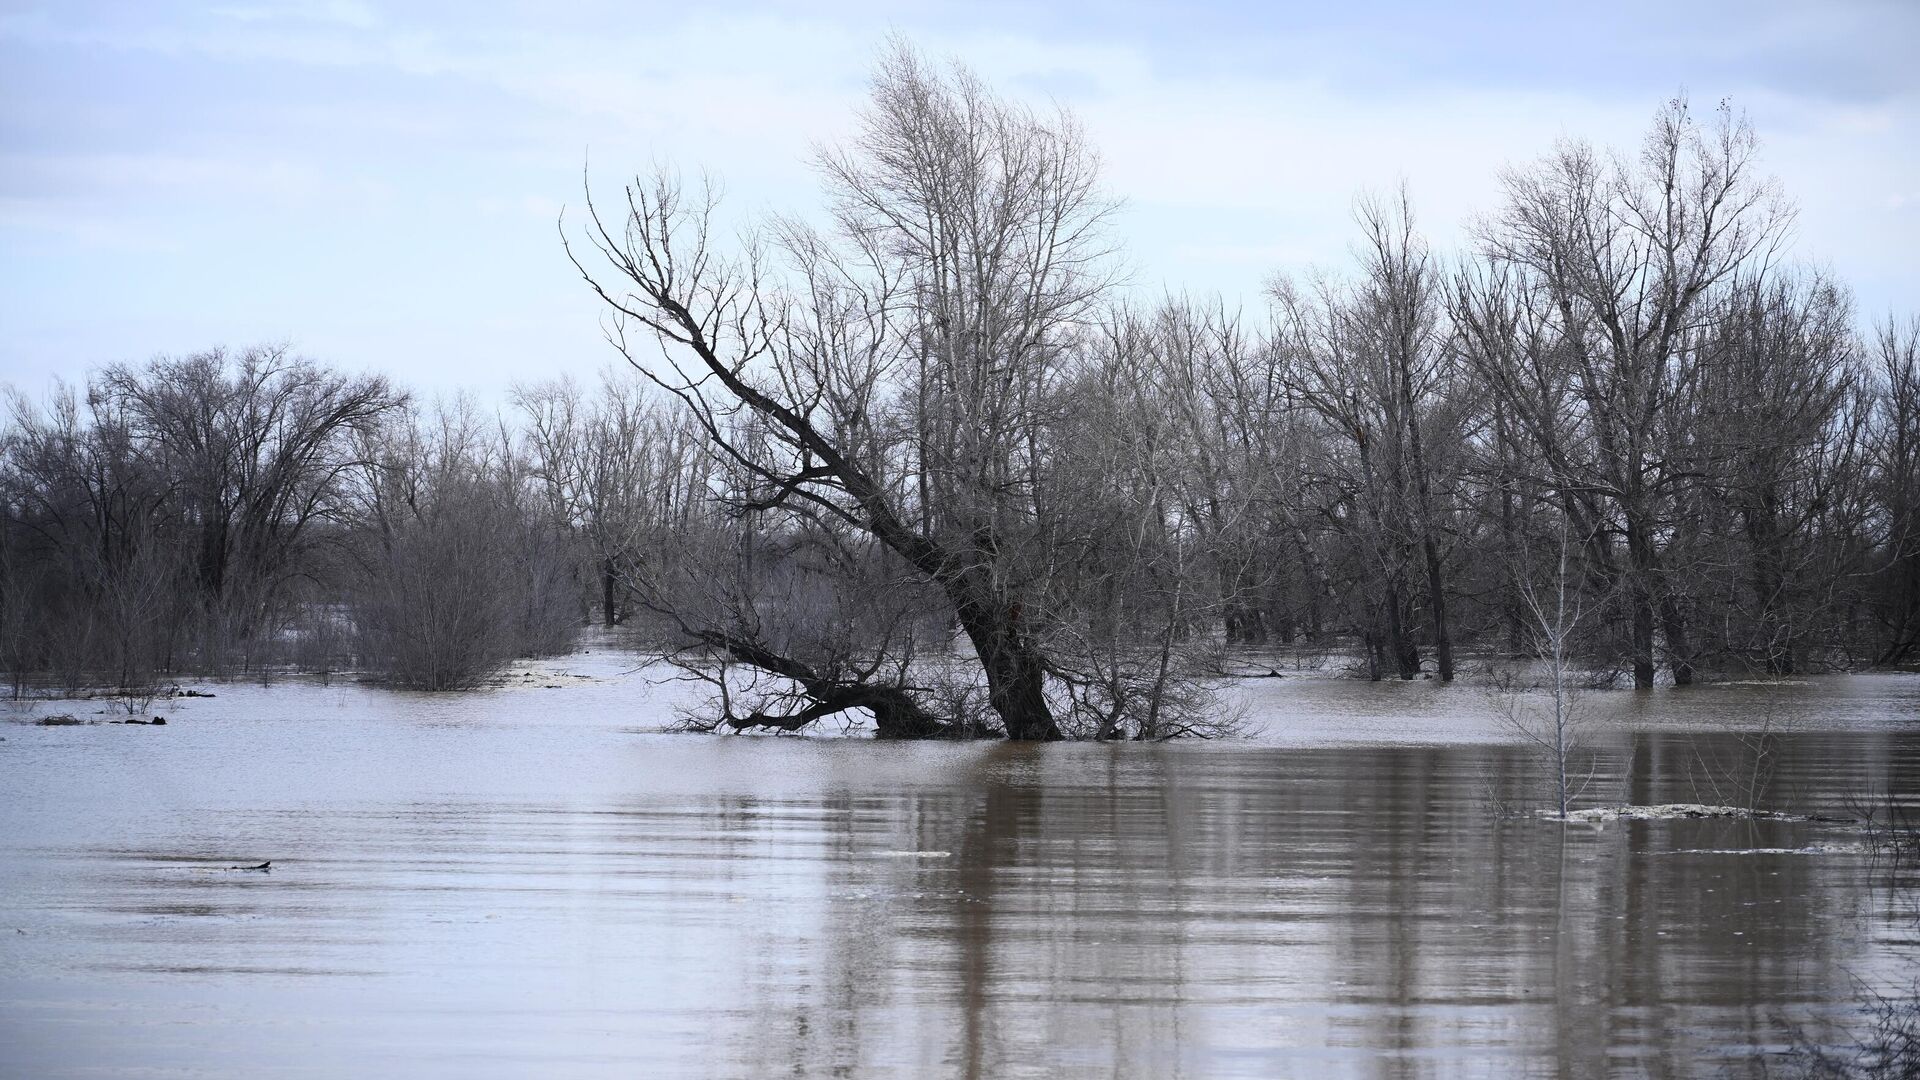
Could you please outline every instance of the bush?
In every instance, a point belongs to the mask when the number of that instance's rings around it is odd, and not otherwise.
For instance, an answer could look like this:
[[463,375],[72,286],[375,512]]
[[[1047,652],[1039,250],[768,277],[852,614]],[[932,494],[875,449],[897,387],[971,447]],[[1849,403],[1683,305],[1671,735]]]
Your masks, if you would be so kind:
[[360,658],[364,667],[398,687],[437,691],[475,687],[514,657],[560,653],[570,649],[582,621],[577,589],[569,586],[571,571],[565,545],[538,525],[508,470],[472,434],[462,415],[442,415],[433,434],[422,434],[417,425],[401,437],[410,445],[393,448],[373,496],[373,517],[378,527],[361,558],[362,572],[351,605]]

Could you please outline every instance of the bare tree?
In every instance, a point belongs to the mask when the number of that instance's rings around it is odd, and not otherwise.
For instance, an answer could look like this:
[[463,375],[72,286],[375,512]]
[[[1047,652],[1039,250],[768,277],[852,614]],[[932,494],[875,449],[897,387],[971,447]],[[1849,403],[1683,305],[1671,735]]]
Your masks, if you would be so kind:
[[1870,402],[1860,379],[1850,303],[1835,285],[1819,275],[1781,275],[1766,283],[1744,283],[1732,290],[1708,335],[1697,403],[1668,443],[1682,442],[1709,477],[1686,506],[1698,526],[1692,570],[1710,584],[1701,600],[1704,646],[1716,643],[1735,660],[1770,675],[1789,675],[1805,667],[1816,649],[1832,650],[1845,663],[1846,584],[1863,570],[1869,513],[1864,462]]
[[1247,347],[1235,324],[1219,309],[1171,302],[1148,319],[1120,312],[1076,367],[1061,420],[1044,452],[1050,466],[1040,500],[1058,558],[1066,565],[1051,576],[1046,639],[1052,672],[1072,701],[1069,719],[1097,739],[1232,734],[1238,720],[1212,691],[1220,644],[1213,629],[1224,620],[1245,633],[1250,551],[1242,541],[1254,504],[1231,491],[1222,467],[1220,423],[1205,373],[1232,351]]
[[107,403],[126,419],[128,437],[170,480],[169,502],[177,506],[182,527],[191,531],[191,574],[210,636],[205,646],[217,654],[230,640],[244,645],[270,626],[290,584],[303,572],[303,547],[316,537],[315,523],[337,518],[342,474],[355,466],[353,435],[367,433],[403,400],[382,377],[353,377],[321,367],[281,346],[251,348],[233,356],[217,349],[179,359],[160,359],[140,368],[110,365],[90,387],[90,396]]
[[1311,472],[1328,497],[1321,514],[1332,528],[1358,541],[1367,558],[1355,564],[1369,594],[1360,631],[1374,678],[1389,661],[1401,679],[1415,678],[1421,671],[1413,602],[1416,590],[1423,591],[1440,679],[1450,681],[1455,673],[1447,597],[1443,499],[1447,485],[1436,474],[1464,418],[1454,353],[1448,349],[1439,288],[1425,244],[1415,231],[1409,199],[1403,187],[1395,200],[1361,199],[1355,212],[1364,236],[1359,251],[1363,274],[1353,284],[1323,278],[1307,293],[1280,278],[1269,289],[1277,311],[1276,342],[1290,399],[1321,422],[1324,448]]
[[1578,677],[1575,669],[1576,635],[1589,610],[1576,564],[1579,544],[1570,534],[1564,518],[1544,572],[1531,558],[1515,571],[1533,655],[1542,668],[1537,687],[1509,685],[1497,698],[1499,716],[1506,726],[1541,755],[1552,773],[1554,799],[1558,817],[1565,820],[1572,800],[1577,798],[1587,779],[1574,772],[1574,761],[1583,744],[1584,727],[1578,695]]
[[[1675,100],[1657,115],[1636,163],[1603,159],[1584,144],[1568,143],[1536,166],[1506,174],[1507,204],[1479,233],[1484,256],[1509,275],[1497,278],[1545,335],[1519,359],[1503,344],[1479,368],[1547,468],[1558,496],[1581,520],[1576,530],[1590,538],[1596,561],[1627,586],[1634,682],[1644,688],[1654,681],[1656,623],[1677,685],[1693,682],[1695,663],[1685,581],[1669,571],[1667,543],[1675,503],[1702,475],[1697,465],[1662,441],[1676,430],[1671,419],[1698,390],[1712,293],[1740,276],[1763,277],[1792,217],[1771,184],[1756,174],[1756,141],[1748,122],[1723,105],[1709,125],[1698,123],[1685,100]],[[1624,562],[1613,559],[1609,535],[1616,529],[1626,548]],[[1615,528],[1592,528],[1617,514]]]
[[1445,683],[1455,678],[1452,639],[1448,616],[1440,517],[1433,466],[1434,430],[1448,410],[1433,407],[1449,383],[1451,355],[1442,348],[1439,295],[1426,246],[1415,230],[1409,193],[1403,185],[1392,204],[1374,198],[1361,201],[1358,216],[1364,233],[1366,278],[1360,297],[1363,322],[1373,330],[1374,353],[1386,376],[1385,413],[1392,423],[1384,435],[1396,445],[1393,454],[1399,481],[1398,501],[1409,503],[1406,514],[1409,539],[1417,539],[1422,553],[1438,676]]
[[556,550],[502,446],[471,406],[460,402],[390,428],[365,452],[364,529],[358,538],[357,575],[349,594],[360,651],[366,665],[396,687],[437,691],[477,686],[513,657],[565,652],[581,622],[575,592],[569,587],[566,551]]
[[591,394],[569,379],[517,387],[512,395],[521,424],[519,440],[545,519],[579,555],[581,581],[592,582],[603,623],[610,628],[624,621],[632,601],[623,591],[641,553],[672,529],[681,527],[689,493],[683,483],[700,455],[697,432],[674,416],[629,373],[607,372]]
[[[712,242],[712,195],[692,199],[666,176],[627,187],[625,224],[613,228],[589,200],[586,239],[599,260],[596,270],[574,261],[609,310],[611,337],[635,366],[680,401],[715,450],[749,479],[736,505],[871,537],[940,592],[977,658],[992,708],[1010,739],[1052,739],[1061,734],[1047,698],[1047,661],[1029,624],[1034,483],[1040,407],[1065,344],[1108,284],[1101,227],[1110,206],[1097,192],[1095,161],[1069,117],[1042,117],[994,98],[966,71],[937,72],[909,48],[896,47],[881,62],[860,134],[848,148],[821,154],[835,225],[829,234],[782,222],[773,235],[792,270],[783,289],[770,270],[768,248],[751,237],[731,259]],[[733,443],[741,413],[755,415],[767,437],[763,454]],[[635,332],[660,346],[652,357],[641,353]]]
[[1920,652],[1920,319],[1911,319],[1903,326],[1889,317],[1874,336],[1878,391],[1871,436],[1871,481],[1881,533],[1877,549],[1880,566],[1873,576],[1877,597],[1872,607],[1883,632],[1875,660],[1882,664],[1904,663]]

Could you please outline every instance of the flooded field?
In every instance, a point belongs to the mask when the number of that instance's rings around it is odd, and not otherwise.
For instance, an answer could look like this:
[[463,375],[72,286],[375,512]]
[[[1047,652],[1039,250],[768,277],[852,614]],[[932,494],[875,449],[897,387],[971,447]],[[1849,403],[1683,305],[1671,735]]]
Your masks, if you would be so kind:
[[[1693,820],[1564,826],[1513,812],[1544,798],[1537,762],[1492,720],[1486,698],[1472,689],[1295,678],[1247,682],[1242,692],[1262,734],[1247,742],[1174,745],[904,745],[855,740],[706,737],[661,733],[683,693],[599,652],[532,668],[501,689],[451,697],[397,694],[346,683],[206,684],[219,696],[165,703],[168,727],[0,725],[0,1068],[5,1076],[1596,1076],[1748,1075],[1788,1025],[1844,1015],[1856,982],[1910,979],[1917,948],[1912,906],[1844,824]],[[1920,789],[1920,677],[1872,674],[1782,687],[1726,686],[1593,697],[1599,762],[1585,803],[1707,801],[1766,751],[1763,806],[1836,816],[1859,793]],[[108,721],[100,702],[39,707]]]

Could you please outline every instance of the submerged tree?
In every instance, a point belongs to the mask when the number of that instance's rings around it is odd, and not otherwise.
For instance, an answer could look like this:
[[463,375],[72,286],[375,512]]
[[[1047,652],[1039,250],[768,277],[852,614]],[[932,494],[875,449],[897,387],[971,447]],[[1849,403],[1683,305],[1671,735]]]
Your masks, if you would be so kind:
[[[610,224],[590,202],[587,238],[600,260],[593,269],[574,259],[611,314],[610,335],[632,363],[680,401],[740,483],[721,497],[777,532],[801,528],[871,538],[904,571],[933,586],[973,651],[992,711],[1009,739],[1054,739],[1063,734],[1048,692],[1050,659],[1043,646],[1052,545],[1036,501],[1049,463],[1038,454],[1063,359],[1110,280],[1103,224],[1111,207],[1096,186],[1096,163],[1070,116],[1042,116],[996,99],[966,70],[937,71],[912,50],[900,46],[882,60],[859,134],[848,147],[822,153],[819,164],[828,185],[832,223],[824,232],[786,220],[729,256],[715,243],[711,194],[690,197],[666,175],[628,186],[625,222]],[[652,338],[658,351],[645,353],[633,333]],[[740,661],[772,668],[736,650]]]
[[1586,734],[1580,708],[1577,665],[1578,637],[1590,609],[1578,564],[1585,546],[1569,533],[1567,520],[1561,518],[1552,547],[1539,556],[1523,548],[1520,565],[1514,567],[1535,673],[1513,676],[1498,694],[1498,715],[1507,727],[1540,756],[1550,771],[1556,816],[1565,820],[1572,801],[1578,797],[1587,780],[1573,771]]
[[282,347],[251,348],[231,356],[219,349],[178,359],[160,359],[142,367],[110,365],[93,384],[89,393],[125,420],[128,437],[157,470],[169,477],[169,497],[188,561],[186,568],[211,651],[246,642],[273,626],[267,620],[284,609],[285,593],[305,570],[304,548],[318,539],[320,525],[338,518],[344,473],[355,464],[355,437],[369,433],[402,401],[383,377],[348,375],[320,367]]
[[1755,137],[1749,124],[1723,107],[1708,125],[1698,122],[1683,99],[1660,112],[1635,161],[1602,157],[1584,144],[1566,144],[1541,163],[1506,175],[1507,205],[1481,230],[1481,250],[1495,274],[1481,280],[1501,292],[1468,300],[1470,321],[1486,326],[1499,305],[1522,307],[1528,333],[1522,342],[1474,335],[1479,372],[1589,546],[1590,563],[1621,586],[1628,608],[1632,672],[1636,686],[1651,686],[1656,670],[1656,627],[1675,683],[1693,682],[1697,659],[1685,551],[1677,548],[1675,526],[1703,473],[1685,442],[1687,413],[1712,362],[1708,332],[1715,293],[1743,276],[1753,281],[1771,264],[1791,217],[1769,182],[1757,172]]
[[1824,651],[1845,652],[1847,611],[1844,583],[1865,572],[1871,506],[1864,463],[1870,406],[1861,375],[1848,297],[1828,279],[1780,274],[1767,281],[1744,282],[1729,291],[1703,338],[1701,388],[1683,425],[1690,458],[1707,476],[1684,507],[1694,519],[1692,568],[1702,584],[1695,599],[1702,625],[1702,645],[1766,675],[1793,675]]
[[4,500],[4,617],[13,669],[51,672],[73,686],[102,679],[126,687],[178,670],[221,670],[276,654],[304,609],[329,597],[320,573],[343,530],[357,448],[404,400],[382,377],[348,375],[295,356],[283,347],[258,347],[231,354],[219,349],[139,366],[113,365],[91,377],[83,395],[59,388],[41,408],[15,395],[0,459],[0,491]]
[[519,454],[542,516],[560,542],[570,547],[583,588],[582,605],[590,609],[597,603],[601,620],[608,628],[625,623],[637,600],[628,592],[641,555],[693,526],[688,514],[705,483],[699,436],[691,425],[675,417],[629,373],[607,372],[591,394],[569,379],[518,387],[512,395],[519,421]]
[[1413,599],[1423,592],[1438,676],[1444,682],[1454,678],[1452,625],[1448,613],[1446,501],[1450,478],[1442,470],[1456,458],[1465,411],[1453,352],[1446,347],[1440,287],[1430,254],[1414,227],[1409,197],[1403,188],[1394,202],[1364,198],[1357,206],[1362,274],[1352,283],[1323,280],[1307,295],[1282,278],[1269,287],[1278,314],[1275,345],[1289,397],[1322,429],[1322,451],[1307,472],[1323,495],[1321,514],[1331,528],[1356,542],[1355,586],[1363,596],[1358,628],[1374,679],[1390,664],[1401,679],[1421,674]]
[[1868,605],[1881,629],[1881,644],[1874,660],[1884,664],[1910,662],[1920,651],[1920,319],[1909,320],[1904,326],[1889,318],[1874,336],[1876,395],[1868,438],[1873,513],[1878,522],[1873,601]]
[[506,445],[496,444],[472,409],[457,404],[391,427],[368,452],[361,514],[366,527],[357,533],[349,598],[362,662],[392,685],[415,690],[455,690],[478,685],[514,657],[558,654],[570,649],[582,620],[566,549],[531,503]]

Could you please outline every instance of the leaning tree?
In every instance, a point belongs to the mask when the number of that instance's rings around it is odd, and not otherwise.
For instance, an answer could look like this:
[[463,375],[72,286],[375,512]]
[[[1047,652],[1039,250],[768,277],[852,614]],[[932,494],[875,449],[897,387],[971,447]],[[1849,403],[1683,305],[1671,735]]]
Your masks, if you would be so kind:
[[[818,563],[862,566],[841,587],[867,589],[878,569],[866,547],[878,547],[896,575],[924,586],[968,642],[992,717],[1010,739],[1047,740],[1063,733],[1045,638],[1055,547],[1077,540],[1052,527],[1039,498],[1049,466],[1042,453],[1061,375],[1113,278],[1104,226],[1112,206],[1097,186],[1096,159],[1069,115],[1037,113],[997,98],[964,69],[939,70],[904,46],[880,62],[857,136],[817,157],[828,195],[825,225],[781,219],[729,249],[717,237],[713,191],[691,192],[665,173],[627,185],[623,215],[604,215],[588,193],[583,241],[569,240],[568,255],[606,307],[608,336],[634,366],[680,402],[717,460],[713,493],[734,523],[779,544],[842,548]],[[872,703],[863,687],[876,671],[893,671],[892,688],[914,694],[913,677],[896,665],[836,664],[833,672],[772,647],[737,603],[704,609],[734,615],[679,624],[707,650],[788,681],[800,713],[813,716]],[[677,620],[689,609],[657,581],[636,591]],[[954,729],[903,707],[908,735]]]

